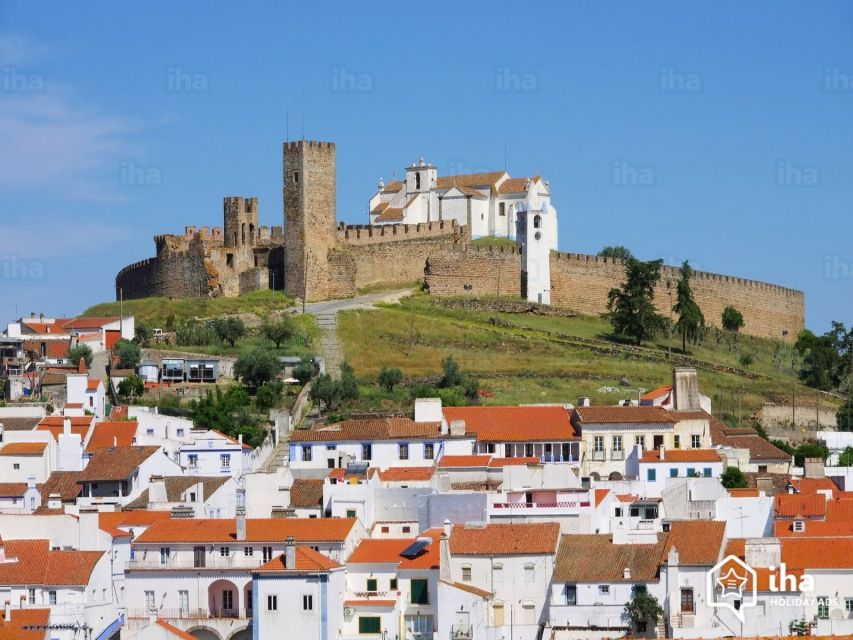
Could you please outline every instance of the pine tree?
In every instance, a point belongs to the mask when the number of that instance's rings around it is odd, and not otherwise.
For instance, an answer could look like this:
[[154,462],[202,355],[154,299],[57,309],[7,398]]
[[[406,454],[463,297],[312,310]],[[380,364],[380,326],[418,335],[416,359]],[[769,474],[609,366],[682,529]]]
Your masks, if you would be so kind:
[[661,276],[662,260],[643,262],[629,257],[625,262],[626,279],[619,288],[611,289],[608,295],[608,307],[609,313],[605,315],[611,322],[615,334],[631,337],[638,346],[643,340],[653,337],[665,324],[664,318],[658,314],[654,305],[654,288]]
[[689,339],[694,345],[701,340],[705,331],[705,320],[700,308],[695,301],[690,283],[694,271],[685,260],[680,269],[680,278],[677,285],[677,301],[673,308],[674,312],[678,314],[679,318],[675,326],[675,330],[682,335],[682,351],[686,353],[686,346]]

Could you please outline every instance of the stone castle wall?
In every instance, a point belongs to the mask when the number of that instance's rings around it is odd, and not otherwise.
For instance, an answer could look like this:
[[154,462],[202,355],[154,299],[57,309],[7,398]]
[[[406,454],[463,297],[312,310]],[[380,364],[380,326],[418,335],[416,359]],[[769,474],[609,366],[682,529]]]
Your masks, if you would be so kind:
[[[752,335],[793,341],[804,326],[804,296],[802,292],[752,280],[696,271],[692,281],[694,295],[709,324],[720,326],[722,310],[730,304],[743,314],[745,325],[742,331]],[[519,275],[521,268],[520,254],[514,249],[466,247],[430,256],[426,274],[426,282],[431,293],[438,295],[496,295],[500,285],[500,295],[520,295]],[[606,312],[607,293],[625,279],[623,261],[578,254],[550,252],[551,304],[589,315],[596,315]],[[678,268],[665,266],[654,296],[659,312],[669,315],[670,300],[667,294],[666,281],[671,280],[673,297],[678,276]]]

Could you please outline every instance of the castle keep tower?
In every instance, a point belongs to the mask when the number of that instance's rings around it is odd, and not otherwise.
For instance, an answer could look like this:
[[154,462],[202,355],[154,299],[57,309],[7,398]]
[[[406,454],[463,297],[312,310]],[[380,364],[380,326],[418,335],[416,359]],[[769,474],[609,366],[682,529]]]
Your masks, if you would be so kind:
[[284,143],[283,154],[283,181],[285,256],[285,290],[292,295],[311,301],[321,300],[327,297],[329,274],[329,254],[336,244],[336,182],[335,143],[300,140]]

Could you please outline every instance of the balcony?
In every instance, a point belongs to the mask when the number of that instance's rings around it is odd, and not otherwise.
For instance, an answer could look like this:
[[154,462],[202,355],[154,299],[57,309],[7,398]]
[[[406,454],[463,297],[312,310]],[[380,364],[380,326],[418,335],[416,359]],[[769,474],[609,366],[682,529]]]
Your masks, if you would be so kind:
[[148,618],[151,613],[156,613],[157,617],[163,619],[191,620],[212,619],[252,619],[252,609],[238,608],[232,609],[128,609],[128,618]]
[[576,509],[585,507],[589,507],[591,503],[587,501],[560,501],[558,502],[497,502],[492,504],[493,509]]
[[606,452],[602,450],[600,451],[593,451],[592,454],[592,460],[595,461],[605,461],[606,459]]
[[611,460],[623,460],[624,458],[624,451],[620,450],[612,450],[611,453]]
[[150,559],[130,560],[126,563],[126,570],[172,570],[176,571],[195,570],[250,570],[258,568],[262,563],[262,556],[243,556],[241,552],[240,555],[234,555],[227,557],[218,556],[205,558],[203,563],[197,563],[193,558],[168,558],[164,563],[159,557]]

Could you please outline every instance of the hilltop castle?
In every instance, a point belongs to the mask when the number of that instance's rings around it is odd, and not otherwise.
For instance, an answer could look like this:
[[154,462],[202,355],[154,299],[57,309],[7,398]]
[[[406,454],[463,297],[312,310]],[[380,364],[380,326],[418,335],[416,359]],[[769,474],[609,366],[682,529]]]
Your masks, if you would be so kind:
[[[621,261],[555,251],[557,222],[549,184],[540,178],[511,178],[504,172],[438,177],[436,167],[420,162],[408,168],[405,182],[381,184],[370,201],[371,225],[349,225],[336,222],[336,168],[334,143],[302,140],[283,144],[283,183],[284,227],[259,227],[257,198],[224,198],[224,228],[188,227],[183,235],[155,235],[156,256],[125,267],[116,276],[116,294],[129,298],[150,297],[234,296],[266,288],[283,289],[294,296],[313,301],[353,296],[364,287],[421,281],[435,295],[505,295],[563,307],[587,314],[599,314],[606,310],[607,292],[624,278]],[[696,271],[693,291],[709,322],[718,321],[724,307],[731,303],[743,313],[746,333],[792,341],[804,326],[804,294],[775,285]],[[472,246],[471,236],[496,235],[515,238],[518,248],[507,249]],[[678,269],[665,266],[655,301],[663,311],[669,304],[667,283],[674,284]]]

